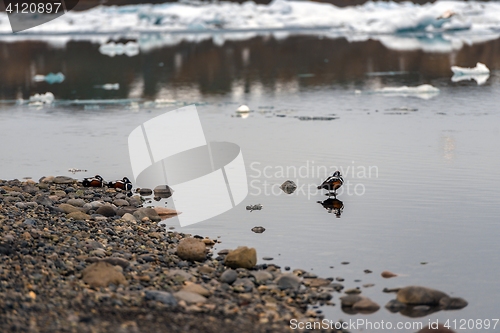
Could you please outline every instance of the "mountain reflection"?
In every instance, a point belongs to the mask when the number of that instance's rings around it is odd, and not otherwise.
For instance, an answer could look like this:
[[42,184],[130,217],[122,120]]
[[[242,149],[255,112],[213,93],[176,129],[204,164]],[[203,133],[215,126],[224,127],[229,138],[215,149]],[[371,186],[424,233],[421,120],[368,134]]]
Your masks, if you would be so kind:
[[[152,99],[169,97],[164,94],[181,94],[187,90],[195,91],[200,95],[227,94],[237,90],[241,93],[251,93],[256,89],[263,89],[268,92],[278,92],[284,89],[314,89],[333,86],[352,89],[366,85],[391,84],[391,75],[398,75],[398,81],[407,84],[423,84],[435,79],[451,77],[450,66],[455,65],[472,68],[478,61],[484,63],[491,69],[500,68],[499,48],[500,40],[467,46],[451,53],[427,53],[420,50],[412,51],[399,51],[388,49],[379,41],[348,42],[345,38],[333,39],[306,36],[294,36],[279,40],[270,35],[242,41],[226,41],[221,45],[212,39],[194,43],[185,41],[173,46],[167,46],[140,53],[132,58],[125,55],[110,57],[99,52],[99,44],[80,41],[70,41],[62,47],[55,47],[45,42],[39,41],[0,42],[0,60],[2,64],[0,86],[0,99],[9,100],[20,98],[26,99],[35,93],[51,92],[59,99],[138,98]],[[33,82],[33,76],[46,73],[64,73],[66,78],[63,83],[50,85],[45,82]],[[119,90],[105,90],[95,88],[108,83],[119,83]]]

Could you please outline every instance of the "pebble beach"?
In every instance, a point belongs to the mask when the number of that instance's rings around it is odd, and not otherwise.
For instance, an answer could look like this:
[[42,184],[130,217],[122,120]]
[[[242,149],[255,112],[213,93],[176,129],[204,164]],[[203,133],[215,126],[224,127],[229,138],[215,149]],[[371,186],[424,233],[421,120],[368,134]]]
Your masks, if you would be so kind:
[[257,263],[255,249],[244,247],[213,252],[211,247],[222,240],[191,235],[165,228],[160,222],[170,210],[148,208],[144,197],[117,189],[83,187],[77,180],[64,176],[54,177],[44,177],[37,182],[30,180],[0,180],[0,331],[5,332],[281,332],[290,331],[290,320],[314,323],[323,319],[319,305],[333,305],[332,294],[342,290],[343,285],[300,269]]

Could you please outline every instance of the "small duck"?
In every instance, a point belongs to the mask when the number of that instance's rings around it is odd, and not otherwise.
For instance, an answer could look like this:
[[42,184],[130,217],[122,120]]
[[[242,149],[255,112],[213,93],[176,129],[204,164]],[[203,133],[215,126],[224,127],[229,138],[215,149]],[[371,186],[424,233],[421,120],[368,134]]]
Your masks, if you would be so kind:
[[325,189],[329,191],[328,196],[330,196],[332,190],[335,198],[337,194],[336,190],[340,188],[343,185],[344,181],[340,172],[340,171],[337,170],[329,177],[319,186],[318,185],[317,189]]
[[131,182],[127,177],[123,177],[123,179],[121,180],[117,180],[116,182],[112,182],[108,183],[108,187],[110,188],[121,189],[127,191],[131,191],[133,187],[132,183]]
[[96,175],[95,177],[88,179],[90,178],[84,178],[83,182],[82,180],[82,185],[85,187],[103,187],[107,184],[106,183],[100,175]]
[[344,208],[344,203],[336,198],[329,198],[323,201],[324,202],[318,201],[319,205],[320,204],[326,209],[328,213],[334,213],[337,218],[340,218]]

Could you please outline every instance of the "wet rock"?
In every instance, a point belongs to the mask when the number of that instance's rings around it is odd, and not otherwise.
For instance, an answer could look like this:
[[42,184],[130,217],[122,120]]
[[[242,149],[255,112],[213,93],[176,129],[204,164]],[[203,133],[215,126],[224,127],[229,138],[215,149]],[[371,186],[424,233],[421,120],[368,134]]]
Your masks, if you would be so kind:
[[151,300],[158,301],[169,306],[175,306],[177,305],[177,301],[175,297],[170,293],[165,291],[153,290],[146,290],[145,293],[145,299],[147,300]]
[[147,188],[142,188],[139,190],[139,194],[142,196],[148,196],[152,195],[153,191],[151,189]]
[[287,180],[280,186],[281,190],[287,194],[291,194],[297,189],[297,185],[292,181],[291,180]]
[[176,210],[162,207],[154,207],[154,209],[158,215],[159,215],[162,220],[178,215],[178,213]]
[[298,287],[299,289],[301,283],[301,279],[295,275],[293,274],[284,274],[275,280],[275,281],[278,286],[281,290],[291,289],[294,290],[298,290]]
[[448,295],[440,291],[425,287],[417,286],[409,286],[399,290],[396,299],[400,302],[405,304],[416,305],[439,305],[442,298],[449,298]]
[[342,307],[351,307],[356,303],[362,300],[363,298],[362,296],[356,295],[349,295],[341,297],[340,298]]
[[364,299],[360,300],[352,305],[352,308],[357,311],[361,313],[367,314],[376,312],[380,309],[379,305],[368,298],[362,298]]
[[249,269],[255,266],[257,262],[257,256],[255,248],[250,248],[243,246],[229,252],[226,257],[224,262],[226,266],[233,268],[245,268]]
[[326,279],[320,278],[314,278],[310,279],[304,279],[304,285],[311,287],[318,287],[327,286],[331,284],[331,281]]
[[461,309],[467,306],[468,302],[462,298],[460,298],[444,297],[440,299],[439,304],[440,307],[445,310],[452,310]]
[[220,277],[220,280],[221,282],[231,284],[237,279],[238,275],[236,271],[232,269],[226,269],[228,270],[224,271]]
[[398,312],[406,308],[406,305],[394,299],[394,300],[389,301],[385,306],[385,308],[394,313]]
[[90,215],[88,215],[80,211],[76,211],[71,213],[70,213],[65,217],[69,218],[73,218],[75,220],[81,220],[83,221],[88,220],[91,218]]
[[112,206],[108,205],[101,205],[96,211],[96,213],[106,217],[112,217],[116,215],[116,211],[115,210]]
[[167,185],[160,185],[154,188],[154,195],[155,197],[164,198],[168,198],[172,196],[173,192],[173,190]]
[[121,272],[117,270],[114,265],[101,261],[91,265],[84,270],[83,269],[82,276],[83,280],[93,288],[106,287],[110,284],[121,285],[119,284],[127,285],[127,281]]
[[140,221],[144,219],[145,217],[149,218],[152,222],[157,222],[161,221],[161,218],[156,211],[152,208],[138,208],[133,214],[136,219]]
[[52,181],[53,183],[58,184],[72,184],[76,182],[78,180],[65,176],[57,176],[52,179]]
[[201,240],[194,238],[183,238],[179,243],[177,247],[177,256],[183,260],[196,261],[204,261],[206,257],[206,249],[205,245]]
[[246,206],[246,210],[249,210],[251,212],[255,210],[262,210],[263,206],[260,204],[256,204],[254,205],[250,205]]
[[255,226],[257,227],[254,227],[250,230],[253,231],[255,233],[263,233],[266,229],[264,227],[260,226]]
[[389,271],[383,271],[381,274],[382,277],[384,278],[388,278],[397,277],[397,274],[393,273]]
[[196,293],[185,291],[180,291],[173,294],[176,299],[178,300],[182,300],[189,304],[201,303],[205,303],[207,300],[205,297],[200,295]]

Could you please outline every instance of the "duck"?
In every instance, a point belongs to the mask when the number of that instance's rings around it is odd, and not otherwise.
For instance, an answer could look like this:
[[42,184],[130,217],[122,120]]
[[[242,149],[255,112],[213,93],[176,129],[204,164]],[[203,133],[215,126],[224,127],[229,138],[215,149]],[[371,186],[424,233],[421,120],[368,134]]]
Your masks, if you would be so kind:
[[325,189],[329,191],[328,195],[329,197],[332,191],[335,198],[337,194],[336,191],[343,185],[344,181],[340,172],[340,171],[337,170],[329,177],[319,186],[318,185],[317,189]]
[[318,203],[322,205],[327,211],[328,213],[332,213],[333,212],[337,218],[340,218],[344,208],[344,206],[343,202],[336,198],[329,198],[323,201],[318,201]]
[[90,178],[84,178],[83,182],[82,180],[82,185],[85,187],[103,187],[107,184],[106,183],[100,175],[96,175],[95,177],[88,179]]
[[132,183],[127,177],[123,177],[123,179],[121,180],[116,180],[118,181],[108,183],[108,187],[111,188],[120,189],[128,191],[131,191],[133,187]]

